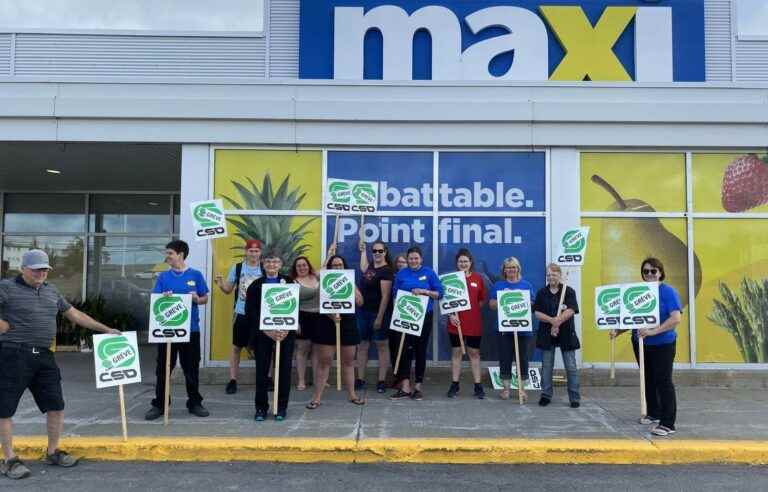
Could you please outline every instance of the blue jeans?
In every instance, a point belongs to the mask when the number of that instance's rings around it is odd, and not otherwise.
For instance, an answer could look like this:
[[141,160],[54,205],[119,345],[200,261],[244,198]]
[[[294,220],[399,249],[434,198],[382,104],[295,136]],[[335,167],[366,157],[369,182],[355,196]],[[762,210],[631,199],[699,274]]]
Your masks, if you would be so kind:
[[[566,370],[568,395],[570,402],[580,402],[579,385],[579,377],[576,359],[575,351],[561,351],[562,358]],[[542,391],[541,396],[551,400],[553,396],[553,388],[552,379],[555,355],[555,347],[551,350],[542,350]]]

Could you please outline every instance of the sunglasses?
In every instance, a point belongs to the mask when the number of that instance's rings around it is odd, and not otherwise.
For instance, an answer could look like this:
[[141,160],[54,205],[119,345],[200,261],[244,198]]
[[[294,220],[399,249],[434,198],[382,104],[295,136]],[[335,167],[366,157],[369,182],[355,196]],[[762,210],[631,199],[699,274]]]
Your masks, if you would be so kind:
[[655,268],[650,268],[652,269],[643,269],[642,272],[645,275],[654,275],[660,272],[659,271],[659,270]]
[[385,253],[385,250],[383,249],[372,249],[372,252],[375,254],[381,254]]

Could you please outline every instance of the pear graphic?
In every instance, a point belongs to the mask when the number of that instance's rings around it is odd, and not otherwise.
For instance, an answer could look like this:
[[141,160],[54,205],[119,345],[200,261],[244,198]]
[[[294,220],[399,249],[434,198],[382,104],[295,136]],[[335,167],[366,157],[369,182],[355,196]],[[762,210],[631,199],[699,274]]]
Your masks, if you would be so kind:
[[[640,273],[641,262],[648,257],[657,257],[664,265],[666,275],[665,282],[677,290],[685,307],[688,303],[687,245],[665,228],[657,217],[646,218],[602,218],[601,245],[601,278],[603,284],[634,282],[642,281]],[[649,204],[639,199],[624,199],[611,185],[598,175],[592,175],[591,180],[613,197],[615,201],[607,211],[636,212],[656,212]],[[699,292],[701,285],[701,268],[699,260],[694,253],[694,277],[695,295]]]

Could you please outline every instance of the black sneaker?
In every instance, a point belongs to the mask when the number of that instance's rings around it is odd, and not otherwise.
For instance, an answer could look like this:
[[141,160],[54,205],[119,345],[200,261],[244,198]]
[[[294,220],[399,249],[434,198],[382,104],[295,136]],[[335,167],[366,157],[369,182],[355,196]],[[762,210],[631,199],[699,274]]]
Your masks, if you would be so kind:
[[411,394],[411,398],[416,401],[420,401],[423,400],[423,393],[419,390],[414,390]]
[[31,475],[31,471],[16,455],[12,458],[7,460],[0,460],[0,475],[4,475],[11,479],[21,479],[29,477]]
[[386,389],[387,386],[385,381],[378,381],[377,384],[377,393],[381,394],[385,393]]
[[354,384],[355,390],[361,390],[365,388],[366,386],[366,381],[362,379],[356,379]]
[[237,393],[237,382],[235,379],[231,379],[226,386],[225,390],[226,394],[233,394]]
[[258,409],[257,408],[254,418],[255,421],[260,422],[264,421],[266,418],[266,410]]
[[448,399],[449,398],[456,398],[456,397],[459,392],[459,382],[452,382],[450,387],[446,395]]
[[484,399],[485,397],[485,392],[482,383],[475,383],[474,386],[474,396],[478,399]]
[[411,393],[405,392],[400,389],[399,389],[389,397],[392,400],[397,400],[411,397]]
[[77,465],[79,458],[75,458],[66,452],[57,448],[52,454],[46,454],[44,461],[46,464],[68,468]]
[[572,401],[571,403],[570,401],[570,407],[575,409],[580,407],[580,402],[576,401]]
[[544,407],[550,404],[551,400],[549,398],[542,396],[539,401],[538,404],[540,406]]
[[145,420],[150,421],[156,420],[157,419],[163,415],[163,410],[157,407],[153,406],[145,413]]
[[211,413],[200,404],[195,404],[188,408],[189,413],[194,415],[198,417],[208,417]]

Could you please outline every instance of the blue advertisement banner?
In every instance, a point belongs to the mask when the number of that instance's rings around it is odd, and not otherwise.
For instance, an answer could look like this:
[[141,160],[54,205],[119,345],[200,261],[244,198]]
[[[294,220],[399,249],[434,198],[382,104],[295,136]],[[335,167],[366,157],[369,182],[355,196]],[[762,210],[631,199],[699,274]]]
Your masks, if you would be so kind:
[[[651,77],[658,77],[654,63],[672,65],[662,70],[664,79],[684,82],[705,80],[704,21],[704,0],[325,0],[301,0],[300,27],[299,77],[303,79],[409,79],[478,80],[502,77],[513,68],[523,71],[515,76],[515,80],[652,80],[638,74],[637,56],[651,62],[642,69],[652,72]],[[399,74],[406,70],[409,76],[386,76],[387,57],[410,60],[412,67],[400,67]],[[363,18],[372,10],[383,5],[398,8],[376,18]],[[529,12],[506,12],[504,21],[491,7],[521,7]],[[354,12],[342,14],[337,8],[361,7],[360,15]],[[565,67],[560,67],[569,52],[578,53]],[[460,37],[455,42],[456,52],[443,51],[448,44],[454,46],[453,36]],[[435,7],[414,18],[410,16],[424,7]],[[671,27],[669,36],[661,34],[660,24]],[[335,38],[346,40],[344,46],[334,47]],[[618,7],[637,8],[632,12],[619,12]],[[337,16],[343,23],[336,33],[335,21]],[[537,59],[546,60],[546,66],[540,66]],[[439,38],[439,48],[430,42]],[[388,54],[385,49],[403,51]],[[556,11],[543,12],[547,8],[561,9]],[[443,66],[453,63],[455,70]],[[565,10],[577,6],[579,11]]]
[[[545,154],[540,152],[442,152],[438,154],[439,187],[437,191],[438,208],[445,211],[486,211],[497,216],[477,217],[438,215],[433,212],[434,191],[432,182],[433,152],[420,152],[333,151],[328,153],[327,176],[340,179],[377,180],[387,184],[380,187],[381,210],[419,210],[422,216],[365,216],[362,228],[363,237],[368,245],[377,240],[385,241],[393,257],[414,245],[420,246],[424,254],[424,264],[433,267],[439,274],[455,271],[455,256],[459,249],[468,247],[475,259],[475,270],[485,278],[487,290],[499,279],[503,260],[513,255],[523,265],[523,275],[537,288],[543,286],[546,261],[546,219],[542,216],[504,216],[498,212],[545,212]],[[347,260],[349,267],[358,270],[360,254],[359,247],[361,217],[340,216],[338,226],[339,243],[336,251]],[[485,360],[497,360],[496,313],[485,307],[482,355]],[[445,324],[445,316],[440,318],[437,331],[440,361],[450,359],[450,345]],[[333,241],[337,217],[329,215],[325,223],[327,244]],[[437,258],[433,257],[433,238],[438,240]]]

